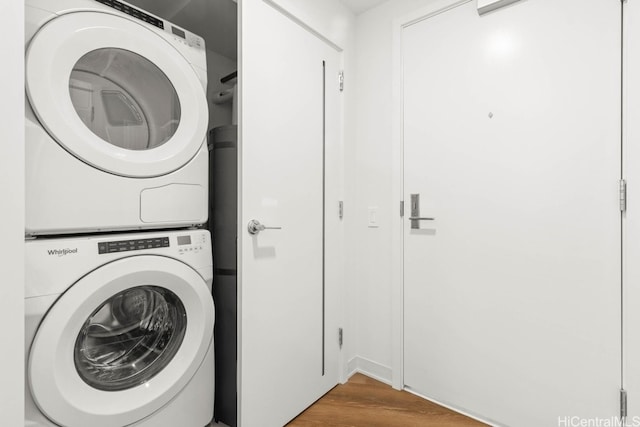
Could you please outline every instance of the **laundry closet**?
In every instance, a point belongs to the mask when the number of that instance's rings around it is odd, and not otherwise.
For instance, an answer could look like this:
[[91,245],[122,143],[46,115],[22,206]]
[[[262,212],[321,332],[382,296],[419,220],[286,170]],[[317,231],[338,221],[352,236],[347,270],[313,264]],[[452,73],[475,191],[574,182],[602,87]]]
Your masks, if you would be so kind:
[[[240,20],[233,1],[125,2],[114,0],[66,0],[57,4],[28,0],[26,11],[26,171],[25,420],[36,425],[177,425],[203,425],[212,418],[230,425],[283,425],[338,383],[340,377],[342,256],[341,213],[336,212],[341,189],[342,97],[343,48],[277,3],[247,2]],[[242,62],[237,59],[238,21],[242,23]],[[239,104],[246,126],[238,132]],[[328,12],[340,16],[343,7]],[[238,151],[239,132],[244,143]],[[56,381],[61,374],[71,381]]]

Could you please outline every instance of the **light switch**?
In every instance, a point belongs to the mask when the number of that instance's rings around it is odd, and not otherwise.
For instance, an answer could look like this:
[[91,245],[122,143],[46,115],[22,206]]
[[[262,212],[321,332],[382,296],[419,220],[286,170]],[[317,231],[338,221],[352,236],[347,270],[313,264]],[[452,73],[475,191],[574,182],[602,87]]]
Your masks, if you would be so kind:
[[378,207],[368,207],[368,227],[371,228],[375,228],[379,227],[378,222]]

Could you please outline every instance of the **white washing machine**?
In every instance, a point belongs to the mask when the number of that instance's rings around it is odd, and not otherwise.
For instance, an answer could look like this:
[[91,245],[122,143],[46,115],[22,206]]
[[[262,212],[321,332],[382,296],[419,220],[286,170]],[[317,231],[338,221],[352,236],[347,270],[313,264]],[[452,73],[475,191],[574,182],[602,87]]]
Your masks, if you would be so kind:
[[26,360],[25,407],[25,426],[106,427],[128,426],[161,427],[203,427],[212,420],[214,399],[214,355],[213,344],[214,306],[211,294],[212,266],[210,235],[206,229],[50,239],[43,238],[26,242],[25,349]]
[[205,223],[207,219],[208,179],[208,155],[206,141],[208,123],[206,55],[204,39],[168,22],[118,0],[26,0],[26,113],[26,232],[27,236],[103,231],[182,227]]

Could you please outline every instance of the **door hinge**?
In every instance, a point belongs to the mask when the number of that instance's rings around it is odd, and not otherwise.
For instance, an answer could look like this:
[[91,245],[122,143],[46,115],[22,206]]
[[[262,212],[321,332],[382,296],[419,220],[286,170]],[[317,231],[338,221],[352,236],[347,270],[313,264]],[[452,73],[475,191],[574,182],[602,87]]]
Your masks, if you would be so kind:
[[340,71],[339,74],[338,78],[339,84],[339,88],[340,92],[343,92],[344,90],[344,71]]
[[404,217],[404,201],[400,201],[400,217]]
[[339,219],[343,219],[344,214],[344,210],[343,201],[339,201],[338,206],[338,211]]
[[621,213],[626,211],[627,203],[627,185],[626,180],[622,179],[619,184],[619,195],[620,209]]
[[343,328],[339,328],[338,332],[338,336],[339,348],[342,349],[343,343]]
[[627,394],[626,390],[622,389],[620,391],[620,418],[624,420],[627,416]]

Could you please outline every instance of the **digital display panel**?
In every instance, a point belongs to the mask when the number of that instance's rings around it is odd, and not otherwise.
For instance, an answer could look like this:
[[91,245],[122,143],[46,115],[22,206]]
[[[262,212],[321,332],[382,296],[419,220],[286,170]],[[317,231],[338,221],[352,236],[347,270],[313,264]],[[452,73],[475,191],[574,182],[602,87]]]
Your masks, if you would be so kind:
[[178,28],[172,26],[172,33],[184,39],[186,36],[185,32],[182,30]]
[[187,235],[188,236],[179,236],[177,237],[177,241],[178,245],[190,245],[191,243],[191,236]]

